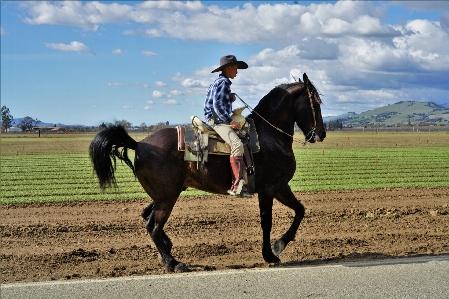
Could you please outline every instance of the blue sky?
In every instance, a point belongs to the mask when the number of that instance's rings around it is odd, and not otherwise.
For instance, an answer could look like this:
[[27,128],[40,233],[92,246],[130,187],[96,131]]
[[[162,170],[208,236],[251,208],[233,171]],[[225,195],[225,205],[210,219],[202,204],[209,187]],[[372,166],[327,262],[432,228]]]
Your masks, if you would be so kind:
[[144,1],[54,1],[1,1],[1,106],[6,105],[15,118],[28,116],[52,123],[96,125],[124,119],[137,126],[144,122],[148,125],[168,121],[172,124],[188,122],[191,115],[203,116],[202,108],[207,89],[217,75],[210,72],[218,66],[221,56],[231,54],[248,63],[249,69],[240,71],[233,81],[232,90],[254,107],[262,97],[278,84],[291,82],[306,72],[322,94],[324,115],[337,115],[348,112],[361,112],[401,101],[432,101],[439,104],[449,103],[449,1],[339,1]]

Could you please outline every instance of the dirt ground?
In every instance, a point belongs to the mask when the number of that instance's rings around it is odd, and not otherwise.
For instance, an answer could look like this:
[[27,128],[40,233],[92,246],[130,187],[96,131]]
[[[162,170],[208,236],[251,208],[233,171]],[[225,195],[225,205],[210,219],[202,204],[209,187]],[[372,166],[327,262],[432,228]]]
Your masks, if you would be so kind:
[[[280,256],[282,263],[278,265],[269,265],[264,262],[261,255],[261,231],[259,220],[257,197],[250,199],[239,199],[228,196],[207,196],[181,197],[176,206],[165,229],[174,243],[173,254],[177,259],[186,263],[191,271],[209,271],[227,269],[337,263],[345,260],[449,254],[449,187],[439,188],[419,188],[332,192],[296,193],[297,198],[306,206],[306,215],[295,238]],[[145,229],[145,224],[140,215],[141,210],[149,203],[149,199],[138,200],[5,205],[1,206],[1,283],[116,277],[166,273],[159,261],[157,251]],[[281,236],[292,220],[292,212],[276,202],[274,208],[272,240]]]

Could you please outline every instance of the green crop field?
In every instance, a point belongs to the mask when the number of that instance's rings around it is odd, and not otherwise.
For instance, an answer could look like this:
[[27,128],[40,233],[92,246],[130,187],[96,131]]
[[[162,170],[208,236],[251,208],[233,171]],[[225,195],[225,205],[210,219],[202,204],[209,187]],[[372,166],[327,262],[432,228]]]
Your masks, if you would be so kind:
[[[329,132],[325,142],[305,146],[295,143],[294,148],[297,164],[297,170],[290,184],[294,191],[350,190],[376,188],[449,186],[449,134],[445,133],[355,133]],[[63,136],[55,135],[39,138],[35,135],[1,136],[1,196],[0,203],[39,202],[79,200],[131,199],[148,197],[127,166],[118,161],[116,174],[119,188],[101,192],[87,153],[89,144],[94,134],[68,134]],[[181,195],[208,194],[193,189],[189,189]],[[146,136],[134,134],[130,135],[138,141]],[[297,133],[298,139],[303,137]]]

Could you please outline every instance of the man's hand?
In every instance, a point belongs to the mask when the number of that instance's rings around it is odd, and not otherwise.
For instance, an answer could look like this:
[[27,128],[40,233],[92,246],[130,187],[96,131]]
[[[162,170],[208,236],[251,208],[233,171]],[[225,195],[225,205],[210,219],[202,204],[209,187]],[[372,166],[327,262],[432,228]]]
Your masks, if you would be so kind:
[[236,99],[235,93],[231,93],[231,102],[234,102]]
[[239,130],[241,127],[241,126],[240,122],[235,121],[231,121],[231,122],[230,124],[233,129],[235,129]]

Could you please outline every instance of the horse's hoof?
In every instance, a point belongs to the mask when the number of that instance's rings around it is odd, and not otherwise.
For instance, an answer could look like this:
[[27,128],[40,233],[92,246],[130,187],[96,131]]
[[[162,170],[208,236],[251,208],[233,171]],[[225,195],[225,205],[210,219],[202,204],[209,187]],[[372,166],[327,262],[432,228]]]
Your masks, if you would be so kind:
[[272,264],[278,264],[282,261],[279,258],[273,255],[272,257],[268,258],[264,258],[265,262]]
[[189,270],[187,266],[184,263],[180,262],[174,267],[174,272],[177,273],[188,272]]
[[280,259],[276,256],[275,256],[271,250],[267,250],[266,252],[263,252],[263,257],[264,261],[268,263],[275,264],[280,263]]
[[273,253],[277,256],[279,256],[281,252],[285,249],[286,246],[284,241],[281,239],[279,239],[274,242],[272,246]]

